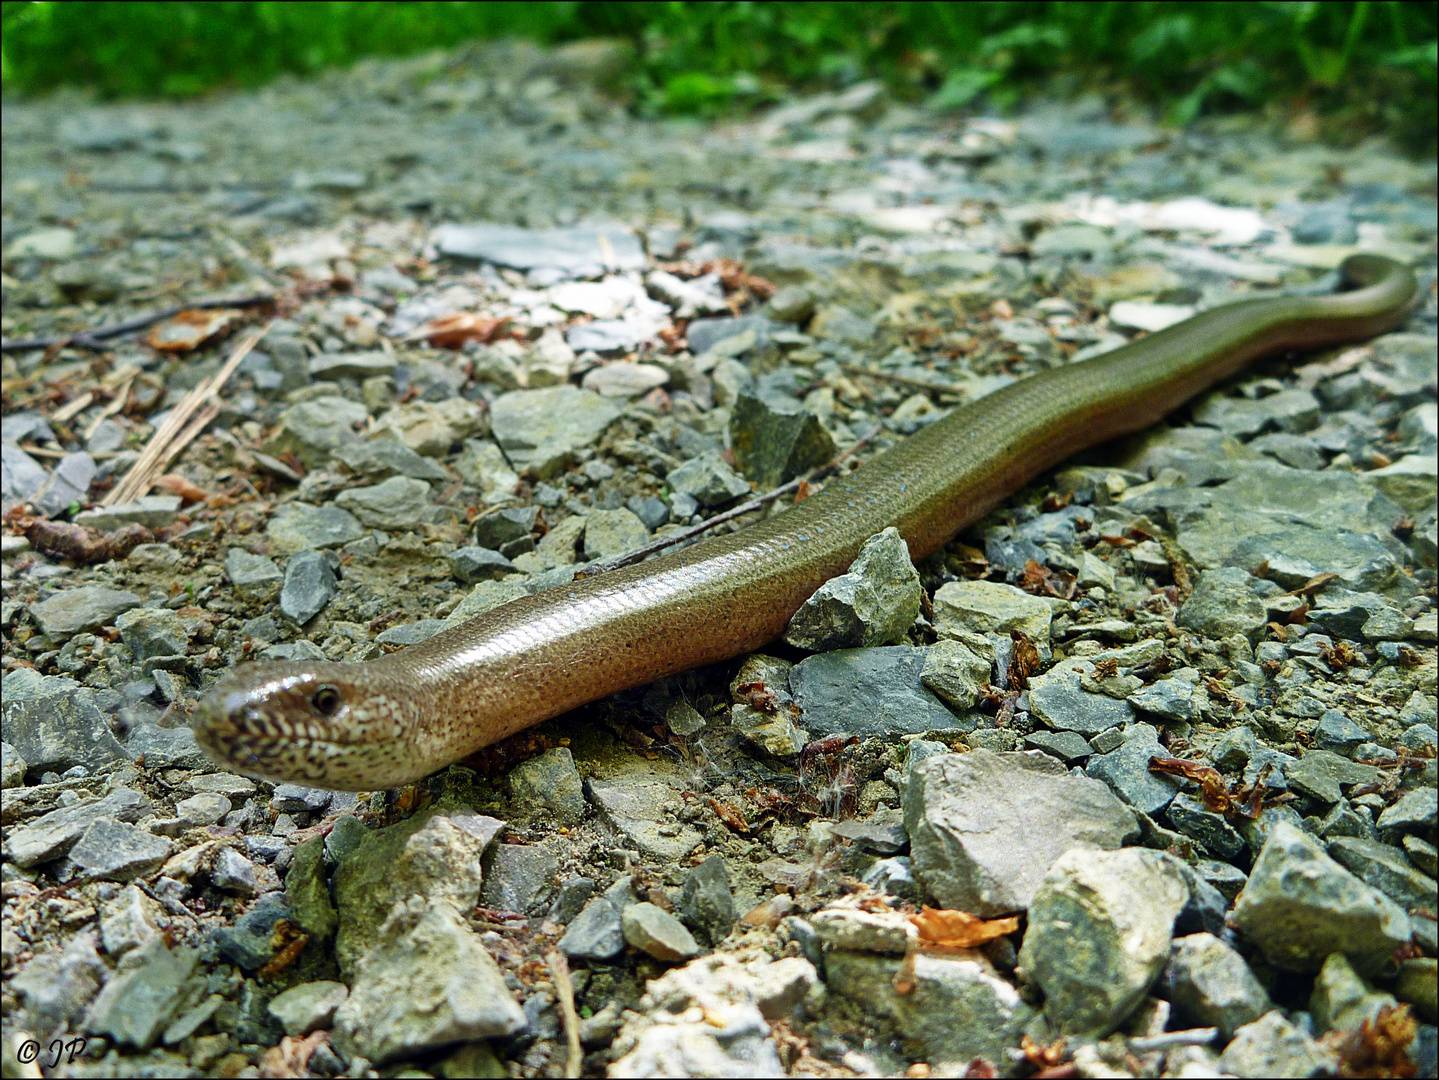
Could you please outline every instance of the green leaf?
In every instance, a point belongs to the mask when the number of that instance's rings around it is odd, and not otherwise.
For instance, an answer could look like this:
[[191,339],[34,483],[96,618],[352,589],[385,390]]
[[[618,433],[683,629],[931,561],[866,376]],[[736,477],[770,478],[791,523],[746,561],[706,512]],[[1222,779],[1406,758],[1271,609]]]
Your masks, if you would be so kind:
[[972,67],[962,67],[951,72],[942,85],[926,102],[926,107],[933,110],[961,109],[1003,79],[1002,72],[992,69]]

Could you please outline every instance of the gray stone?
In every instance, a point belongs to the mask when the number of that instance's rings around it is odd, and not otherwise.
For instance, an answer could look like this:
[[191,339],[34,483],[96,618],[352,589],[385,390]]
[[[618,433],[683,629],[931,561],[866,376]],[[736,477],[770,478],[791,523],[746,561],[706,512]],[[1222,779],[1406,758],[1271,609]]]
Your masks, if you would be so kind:
[[736,911],[727,868],[724,859],[718,855],[712,855],[686,873],[678,906],[686,920],[700,935],[701,939],[712,945],[716,944],[728,935],[736,920]]
[[1018,629],[1038,645],[1045,645],[1049,642],[1052,608],[1042,600],[1013,586],[988,581],[959,581],[946,583],[934,595],[935,628],[940,636],[963,638],[964,634],[1005,634]]
[[96,820],[107,818],[122,822],[135,822],[151,810],[151,803],[142,793],[120,786],[102,798],[87,800],[54,810],[22,825],[14,825],[7,828],[4,836],[4,854],[22,868],[40,864],[65,854]]
[[12,500],[19,503],[29,502],[43,486],[49,476],[37,461],[18,447],[6,442],[0,445],[0,496],[8,503]]
[[483,861],[484,879],[480,894],[480,903],[487,908],[535,915],[547,906],[554,878],[560,867],[560,853],[552,843],[534,844],[494,844],[488,849]]
[[420,897],[430,906],[447,905],[458,911],[468,910],[478,899],[482,879],[480,856],[504,823],[463,809],[435,810],[368,834],[360,845],[337,867],[334,878],[334,899],[341,918],[335,951],[342,973],[350,973],[371,948],[384,940],[381,927],[397,903]]
[[294,922],[317,940],[326,941],[334,934],[338,925],[338,915],[331,897],[325,859],[328,841],[334,840],[336,862],[343,862],[359,848],[370,834],[364,829],[352,844],[343,840],[350,828],[341,823],[356,821],[347,815],[337,819],[335,830],[326,838],[314,837],[295,847],[285,878],[284,900]]
[[1420,787],[1405,794],[1382,812],[1376,824],[1382,836],[1391,837],[1410,832],[1435,843],[1436,819],[1439,815],[1439,795],[1433,787]]
[[266,533],[273,550],[281,554],[291,554],[301,551],[342,546],[366,534],[364,528],[352,514],[334,505],[318,506],[292,501],[278,508],[267,524]]
[[555,897],[546,916],[548,920],[560,925],[568,925],[576,918],[592,895],[594,890],[594,880],[579,876],[566,879],[558,886]]
[[[754,336],[753,345],[766,343],[773,333],[784,327],[762,314],[756,313],[743,316],[693,319],[687,326],[686,339],[691,352],[697,357],[703,356],[719,343],[731,340],[753,330]],[[738,355],[733,351],[727,355]]]
[[1379,891],[1365,884],[1324,853],[1317,841],[1283,820],[1274,825],[1236,902],[1232,918],[1236,927],[1259,947],[1271,964],[1302,971],[1316,971],[1331,952],[1344,952],[1361,972],[1378,971],[1412,934],[1409,916]]
[[892,526],[867,540],[847,573],[828,580],[793,616],[783,638],[790,645],[814,651],[894,644],[902,639],[920,612],[922,593],[919,576],[909,559],[908,546]]
[[834,304],[817,310],[810,323],[809,332],[816,337],[840,342],[858,347],[866,346],[872,342],[877,331],[876,323],[859,316],[844,306]]
[[232,848],[224,847],[217,852],[210,874],[211,883],[217,889],[247,897],[256,895],[260,889],[255,870],[255,865],[247,858]]
[[377,375],[392,375],[398,365],[395,354],[381,350],[364,352],[325,353],[310,358],[307,367],[310,377],[315,380],[332,380],[338,378],[349,378],[360,380]]
[[1378,889],[1407,911],[1422,907],[1433,907],[1439,891],[1435,878],[1416,869],[1400,849],[1374,840],[1353,836],[1338,836],[1326,844],[1328,854],[1366,884]]
[[526,1016],[511,994],[497,965],[465,920],[448,901],[413,895],[406,903],[397,904],[381,926],[374,945],[355,963],[349,997],[338,1008],[333,1022],[337,1046],[348,1057],[359,1053],[378,1064],[459,1042],[508,1036],[524,1028]]
[[584,278],[597,277],[607,272],[644,269],[645,257],[638,239],[633,233],[617,226],[578,226],[569,228],[529,229],[494,223],[439,225],[431,239],[442,253],[524,270],[550,270],[566,277]]
[[959,713],[973,708],[983,687],[988,685],[992,663],[960,641],[942,638],[926,650],[925,660],[920,676],[921,684]]
[[626,507],[639,518],[647,530],[652,531],[666,524],[670,518],[670,509],[662,500],[653,497],[632,496],[626,503]]
[[[450,396],[440,401],[421,400],[391,406],[375,425],[375,430],[388,432],[392,438],[415,453],[432,457],[443,456],[469,436],[484,434],[486,418],[482,405],[459,396]],[[417,470],[398,470],[408,477]],[[440,384],[451,391],[450,384],[443,378]]]
[[124,882],[149,874],[160,867],[173,851],[173,846],[169,840],[128,824],[102,818],[95,820],[69,852],[69,858],[86,877]]
[[18,750],[8,742],[0,742],[0,791],[23,787],[28,764]]
[[1179,626],[1195,630],[1212,638],[1221,639],[1236,633],[1244,635],[1252,642],[1256,642],[1269,618],[1263,599],[1252,589],[1253,577],[1240,567],[1225,567],[1203,572],[1193,592],[1182,606],[1176,620]]
[[98,470],[95,460],[88,452],[78,452],[65,455],[56,465],[45,484],[31,500],[37,510],[50,517],[58,517],[68,512],[74,504],[82,504],[89,501],[88,490]]
[[608,961],[620,955],[626,944],[623,931],[622,914],[624,908],[640,901],[634,892],[630,875],[619,879],[602,894],[589,900],[577,916],[572,919],[557,946],[568,957],[587,960]]
[[431,504],[431,485],[425,481],[402,476],[394,476],[373,486],[346,489],[338,494],[334,501],[336,506],[351,513],[366,527],[397,531],[411,529],[418,523],[427,520]]
[[1090,777],[1103,781],[1122,799],[1137,810],[1152,815],[1159,813],[1169,805],[1183,784],[1179,778],[1149,771],[1149,763],[1152,758],[1169,756],[1158,740],[1158,731],[1151,724],[1134,723],[1124,731],[1124,742],[1117,750],[1091,758],[1085,770]]
[[1199,708],[1195,701],[1196,683],[1180,676],[1159,680],[1128,696],[1127,701],[1132,708],[1157,715],[1172,722],[1192,722],[1199,719]]
[[326,464],[333,453],[341,448],[359,441],[354,426],[369,421],[369,410],[363,405],[339,396],[331,395],[314,398],[292,406],[280,415],[277,433],[262,447],[267,453],[281,457],[290,452],[308,469],[316,469]]
[[1397,1003],[1393,995],[1377,992],[1360,977],[1342,953],[1335,953],[1328,956],[1315,979],[1310,999],[1310,1010],[1317,1032],[1353,1030],[1366,1020],[1372,1021],[1381,1007],[1393,1008]]
[[498,580],[515,571],[514,564],[497,551],[477,546],[466,546],[453,550],[447,557],[453,576],[463,584],[472,584],[484,580]]
[[776,757],[783,758],[793,757],[801,752],[809,739],[808,733],[795,725],[792,714],[798,711],[796,707],[770,712],[764,711],[745,705],[735,705],[731,707],[730,723],[733,730],[755,746]]
[[302,626],[326,607],[337,591],[336,577],[328,557],[319,551],[307,550],[297,552],[288,559],[279,600],[281,610],[285,616]]
[[1092,736],[1113,727],[1128,725],[1133,718],[1133,710],[1128,702],[1083,689],[1081,684],[1086,674],[1092,674],[1093,668],[1087,663],[1066,660],[1054,665],[1047,673],[1030,677],[1027,695],[1030,712],[1050,728],[1062,731],[1073,731],[1085,736]]
[[183,622],[175,612],[165,608],[132,608],[114,620],[122,640],[131,650],[137,662],[152,657],[182,655],[187,652],[188,638]]
[[1240,1028],[1222,1054],[1220,1062],[1224,1074],[1245,1077],[1286,1077],[1303,1078],[1328,1075],[1331,1069],[1331,1059],[1310,1036],[1287,1020],[1276,1008],[1255,1021]]
[[231,800],[226,795],[209,792],[202,792],[176,803],[175,809],[178,817],[190,827],[203,827],[220,823],[232,808]]
[[583,556],[588,561],[610,559],[637,550],[649,542],[651,536],[641,520],[627,509],[611,510],[595,509],[588,512],[583,540]]
[[129,592],[97,586],[85,585],[63,591],[32,605],[30,610],[43,633],[53,639],[62,640],[81,632],[98,630],[111,625],[122,613],[141,605],[141,597]]
[[1340,528],[1324,530],[1290,526],[1243,539],[1225,559],[1226,563],[1250,571],[1266,563],[1269,579],[1287,588],[1296,588],[1321,572],[1339,573],[1342,584],[1352,589],[1366,590],[1387,587],[1401,571],[1393,554],[1374,536]]
[[72,520],[76,523],[103,532],[110,532],[125,525],[136,524],[152,529],[159,529],[174,523],[182,504],[182,497],[166,495],[147,495],[128,502],[87,510],[75,515]]
[[569,748],[557,746],[514,767],[509,773],[507,779],[516,807],[522,810],[544,809],[561,825],[574,825],[583,820],[587,810],[582,788],[582,782]]
[[1070,1034],[1103,1035],[1115,1029],[1143,999],[1168,959],[1174,922],[1188,899],[1188,891],[1176,860],[1164,853],[1133,848],[1107,852],[1078,848],[1063,853],[1050,867],[1029,905],[1027,928],[1019,956],[1020,965],[1045,992],[1045,1013],[1054,1031]]
[[1305,753],[1298,763],[1286,766],[1284,774],[1289,787],[1301,794],[1327,805],[1337,803],[1343,796],[1341,785],[1370,784],[1382,778],[1383,772],[1375,767],[1358,763],[1329,751],[1314,749]]
[[483,514],[476,519],[473,525],[475,544],[498,551],[510,543],[530,536],[535,526],[538,510],[532,507],[502,507]]
[[594,444],[620,413],[619,406],[591,391],[565,385],[533,390],[518,390],[501,395],[492,403],[490,418],[494,437],[517,469],[530,471],[543,480],[556,476],[573,462],[575,452]]
[[100,914],[101,939],[106,953],[116,960],[128,952],[145,944],[161,932],[158,924],[160,912],[159,904],[134,884],[127,886],[111,899],[103,903]]
[[1225,860],[1238,860],[1246,851],[1246,844],[1241,834],[1220,814],[1208,810],[1200,800],[1183,791],[1173,797],[1166,811],[1169,822],[1175,830],[1199,842],[1208,853]]
[[1317,749],[1334,752],[1352,757],[1352,751],[1361,744],[1371,740],[1370,733],[1339,710],[1329,710],[1324,713],[1314,733],[1314,744]]
[[585,782],[588,792],[604,820],[648,856],[664,860],[677,860],[689,854],[701,841],[702,837],[696,829],[688,825],[675,828],[666,821],[666,813],[672,814],[677,804],[677,793],[662,781],[619,777],[607,779],[593,778]]
[[1272,1008],[1269,996],[1240,955],[1231,947],[1210,933],[1198,933],[1174,940],[1165,979],[1170,999],[1186,1020],[1197,1026],[1218,1026],[1222,1039],[1229,1040],[1239,1027],[1257,1020]]
[[18,676],[23,669],[15,669],[5,680],[2,714],[6,739],[20,756],[26,768],[41,772],[50,771],[63,772],[78,765],[90,770],[100,769],[128,759],[130,755],[115,738],[104,715],[95,703],[95,691],[77,685],[74,680],[63,677],[41,677],[32,670],[33,686],[22,685]]
[[633,1077],[704,1076],[772,1076],[784,1073],[765,1018],[791,1015],[796,1004],[822,996],[814,966],[798,956],[771,962],[766,956],[744,964],[719,953],[693,961],[649,982],[637,1009],[626,1013],[626,1022],[612,1043],[625,1053],[610,1065],[613,1074]]
[[1194,408],[1195,423],[1219,427],[1229,436],[1252,436],[1269,427],[1291,432],[1312,430],[1319,423],[1320,403],[1311,391],[1301,389],[1286,389],[1262,398],[1225,397],[1220,393],[1210,394],[1200,400]]
[[667,481],[676,493],[692,498],[699,505],[707,508],[721,506],[750,493],[750,485],[715,454],[706,453],[687,461],[668,475]]
[[[637,397],[666,384],[670,377],[664,368],[649,364],[621,361],[614,361],[602,365],[587,372],[582,382],[584,388],[610,398]],[[570,345],[579,348],[572,339]]]
[[241,548],[231,547],[227,553],[225,563],[226,574],[235,590],[242,596],[262,602],[271,601],[278,596],[284,580],[283,574],[273,561],[264,556],[253,554]]
[[964,754],[936,754],[915,764],[903,796],[905,829],[911,840],[911,859],[915,874],[943,907],[964,910],[987,918],[1027,908],[1047,869],[1064,852],[1079,845],[1112,849],[1137,836],[1136,818],[1100,782],[1071,776],[1059,762],[1041,752],[997,754],[983,749]]
[[1037,731],[1026,736],[1024,742],[1025,749],[1037,749],[1045,752],[1067,764],[1085,760],[1093,755],[1093,749],[1088,741],[1081,735],[1072,731],[1051,732],[1047,731]]
[[736,464],[741,472],[761,490],[768,490],[831,460],[836,452],[835,442],[816,417],[797,401],[777,395],[763,397],[741,392],[732,406],[729,433]]
[[797,664],[789,674],[794,699],[802,711],[801,726],[820,737],[838,734],[920,734],[929,730],[966,726],[921,684],[920,676],[925,660],[925,651],[904,645],[863,649],[848,649],[814,655]]
[[171,951],[162,937],[154,937],[143,946],[126,953],[120,967],[95,1000],[85,1018],[84,1029],[94,1034],[107,1036],[117,1042],[143,1050],[154,1044],[177,1009],[184,1004],[184,989],[198,958],[196,950],[183,947]]
[[287,1035],[301,1037],[318,1028],[330,1026],[335,1011],[348,997],[348,988],[342,983],[324,980],[304,983],[293,986],[272,998],[266,1007],[269,1014],[284,1030]]
[[1401,845],[1404,851],[1419,869],[1431,877],[1439,876],[1439,849],[1434,845],[1416,836],[1410,835],[1404,835],[1401,841]]
[[504,454],[494,442],[488,440],[466,439],[459,457],[453,464],[465,482],[478,488],[483,501],[491,504],[501,502],[514,496],[520,477],[511,467]]
[[[393,475],[400,475],[442,484],[447,483],[451,477],[440,464],[393,438],[373,438],[363,442],[341,447],[335,453],[335,458],[353,474],[375,480],[383,479]],[[442,435],[437,433],[436,442],[453,435],[453,430]],[[449,450],[447,445],[440,452]]]
[[147,768],[210,768],[214,767],[196,742],[192,729],[187,726],[172,728],[162,728],[155,724],[143,723],[132,729],[125,743],[125,754],[132,760],[144,759]]
[[1017,1045],[1035,1012],[977,950],[946,957],[918,952],[904,974],[914,987],[909,994],[898,994],[893,987],[903,962],[897,958],[857,952],[831,951],[826,956],[827,983],[831,991],[857,1002],[867,1013],[891,1018],[905,1038],[907,1050],[914,1056],[933,1061],[965,1063],[980,1059],[999,1069],[1007,1067],[1009,1049]]
[[622,932],[627,943],[661,961],[672,962],[690,959],[699,953],[700,947],[693,937],[680,921],[660,907],[647,901],[624,907],[621,913]]

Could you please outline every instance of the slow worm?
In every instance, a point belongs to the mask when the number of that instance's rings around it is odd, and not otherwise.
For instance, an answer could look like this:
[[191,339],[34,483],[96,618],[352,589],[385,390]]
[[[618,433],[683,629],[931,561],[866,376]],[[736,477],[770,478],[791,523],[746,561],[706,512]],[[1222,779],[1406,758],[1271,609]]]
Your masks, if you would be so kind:
[[639,564],[515,600],[407,649],[361,664],[263,663],[240,667],[219,681],[195,713],[197,741],[218,763],[243,774],[340,790],[382,790],[412,781],[527,727],[614,692],[758,648],[779,635],[794,612],[824,581],[845,571],[868,536],[896,525],[917,562],[1042,471],[1084,448],[1149,426],[1188,399],[1265,355],[1367,338],[1402,324],[1419,293],[1410,270],[1384,257],[1360,254],[1345,261],[1341,273],[1352,291],[1317,297],[1291,296],[1243,301],[1215,308],[1097,358],[1036,374],[962,407],[774,518]]

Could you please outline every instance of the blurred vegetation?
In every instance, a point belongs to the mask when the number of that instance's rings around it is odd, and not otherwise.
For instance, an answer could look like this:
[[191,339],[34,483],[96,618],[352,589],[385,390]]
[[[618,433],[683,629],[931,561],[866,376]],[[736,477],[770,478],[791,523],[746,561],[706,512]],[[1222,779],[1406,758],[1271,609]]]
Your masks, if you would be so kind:
[[1436,7],[1433,3],[1314,0],[1307,2],[808,2],[563,0],[559,2],[240,2],[7,2],[3,8],[2,78],[7,92],[38,92],[62,83],[78,83],[114,97],[189,96],[217,88],[260,85],[282,73],[310,73],[372,55],[401,55],[479,39],[518,37],[549,44],[602,35],[627,37],[639,47],[639,61],[626,77],[633,106],[644,112],[717,114],[774,100],[791,88],[835,87],[870,77],[882,77],[900,97],[941,109],[1009,108],[1029,93],[1058,86],[1122,95],[1152,105],[1180,125],[1217,112],[1262,111],[1280,118],[1312,114],[1327,136],[1352,140],[1380,131],[1396,135],[1413,151],[1433,150],[1436,126]]

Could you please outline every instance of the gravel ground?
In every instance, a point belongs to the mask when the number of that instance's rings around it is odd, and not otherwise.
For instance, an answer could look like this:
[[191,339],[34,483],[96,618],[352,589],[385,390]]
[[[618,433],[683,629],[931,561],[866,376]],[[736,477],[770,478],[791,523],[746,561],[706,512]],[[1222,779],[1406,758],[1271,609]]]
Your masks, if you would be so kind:
[[[636,120],[595,88],[612,58],[603,42],[552,52],[511,44],[392,62],[187,105],[97,106],[77,96],[5,104],[3,180],[3,988],[5,1076],[936,1075],[1034,1075],[1294,1075],[1436,1067],[1436,377],[1434,168],[1372,145],[1342,151],[1240,122],[1180,133],[1091,101],[1038,103],[1015,117],[955,119],[891,101],[877,84],[792,101],[743,125]],[[341,795],[215,771],[185,725],[199,695],[234,663],[259,658],[366,660],[709,518],[858,447],[842,470],[986,392],[1237,298],[1332,289],[1343,257],[1376,250],[1416,266],[1425,298],[1402,330],[1351,348],[1264,363],[1138,437],[1100,448],[1045,475],[918,567],[890,530],[767,651],[597,702],[401,791]],[[152,436],[190,423],[173,459],[140,459]],[[170,309],[187,310],[119,335],[76,335]],[[783,511],[782,498],[719,529]]]

